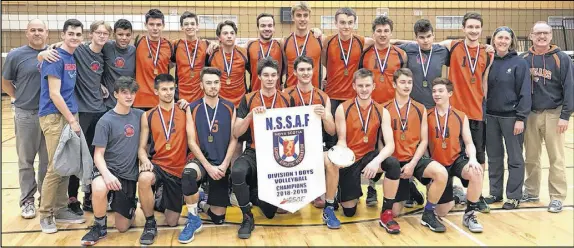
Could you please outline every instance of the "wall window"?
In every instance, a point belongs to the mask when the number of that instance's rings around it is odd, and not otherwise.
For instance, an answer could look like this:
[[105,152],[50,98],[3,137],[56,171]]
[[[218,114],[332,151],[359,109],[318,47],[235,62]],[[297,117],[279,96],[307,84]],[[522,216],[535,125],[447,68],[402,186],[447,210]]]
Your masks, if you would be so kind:
[[436,19],[436,28],[439,29],[461,29],[462,27],[463,16],[437,16]]
[[[548,19],[548,24],[552,26],[562,26],[563,24],[563,19],[566,18],[574,18],[574,16],[549,16]],[[567,29],[574,29],[574,25],[571,24],[574,22],[573,20],[567,20],[565,24],[566,24],[565,27]]]

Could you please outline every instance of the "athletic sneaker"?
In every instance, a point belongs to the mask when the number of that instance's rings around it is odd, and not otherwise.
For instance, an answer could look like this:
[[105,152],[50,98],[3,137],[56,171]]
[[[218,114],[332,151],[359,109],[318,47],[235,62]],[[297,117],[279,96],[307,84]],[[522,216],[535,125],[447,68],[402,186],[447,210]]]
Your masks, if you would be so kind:
[[239,207],[238,201],[235,194],[233,193],[231,193],[230,196],[230,204],[235,207]]
[[490,208],[484,197],[480,196],[479,201],[477,203],[478,211],[482,213],[488,213],[490,212]]
[[89,212],[93,212],[92,202],[90,198],[89,200],[88,197],[84,197],[82,206],[83,210]]
[[379,205],[378,204],[377,195],[377,191],[374,187],[368,186],[367,196],[366,201],[366,205],[370,207]]
[[75,198],[73,197],[71,198],[70,198],[68,203],[68,207],[70,210],[78,215],[83,215],[84,213],[81,207],[81,203]]
[[502,208],[508,210],[517,209],[519,206],[520,201],[517,199],[506,199],[508,200],[504,203]]
[[30,219],[35,218],[36,214],[36,210],[33,201],[26,201],[21,207],[21,216],[26,219]]
[[316,208],[323,209],[325,207],[325,203],[326,203],[324,199],[323,200],[322,196],[320,196],[316,198],[313,202],[313,206]]
[[155,219],[151,221],[146,221],[145,226],[144,224],[144,229],[141,236],[140,237],[140,244],[145,245],[149,245],[153,244],[157,235],[157,224]]
[[424,197],[417,187],[415,181],[413,181],[409,183],[410,198],[419,205],[423,205],[424,203]]
[[40,220],[40,224],[42,231],[43,232],[49,234],[58,232],[54,218],[54,216],[50,215]]
[[436,215],[433,211],[424,211],[421,220],[421,225],[428,227],[432,231],[441,233],[446,231],[446,227],[440,222]]
[[468,228],[471,232],[475,233],[479,233],[483,231],[483,226],[477,221],[476,216],[473,210],[470,211],[464,214],[463,219],[463,225]]
[[519,201],[524,202],[539,202],[539,200],[540,200],[538,196],[531,195],[526,193],[525,191],[524,193],[521,200]]
[[400,227],[399,225],[393,218],[392,210],[388,209],[383,212],[381,212],[380,217],[379,223],[381,227],[385,228],[386,231],[391,234],[396,234],[400,233]]
[[453,196],[455,203],[455,204],[459,204],[463,205],[466,204],[466,195],[462,187],[461,187],[457,185],[453,186]]
[[240,227],[238,231],[238,237],[241,239],[246,239],[250,238],[251,234],[255,227],[253,216],[250,212],[249,214],[243,214],[243,220]]
[[562,202],[559,200],[552,200],[548,207],[548,212],[554,213],[558,213],[562,211]]
[[94,224],[91,228],[89,232],[81,239],[81,245],[84,246],[91,246],[95,245],[98,241],[106,237],[107,235],[107,227],[105,224],[104,226],[100,225],[99,224],[94,222]]
[[77,214],[68,208],[66,207],[57,211],[55,215],[55,221],[58,223],[65,223],[80,224],[85,223],[86,219],[82,216]]
[[203,226],[202,224],[202,220],[197,216],[193,215],[189,212],[187,222],[184,228],[181,232],[178,238],[178,242],[185,244],[192,242],[194,238],[196,233],[201,231]]
[[487,204],[491,204],[499,202],[502,202],[504,198],[497,196],[490,195],[485,198],[484,198]]
[[334,212],[334,208],[335,207],[329,206],[323,209],[323,221],[327,226],[330,229],[338,229],[341,227],[341,223],[340,222],[336,216]]

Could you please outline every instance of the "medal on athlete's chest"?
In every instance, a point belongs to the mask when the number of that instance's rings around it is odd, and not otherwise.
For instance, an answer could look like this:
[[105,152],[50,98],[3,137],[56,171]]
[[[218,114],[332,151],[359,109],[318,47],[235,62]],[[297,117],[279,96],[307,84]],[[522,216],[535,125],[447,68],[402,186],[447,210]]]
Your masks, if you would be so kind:
[[168,149],[168,151],[171,150],[171,144],[170,143],[166,143],[165,147],[167,151]]
[[156,68],[155,67],[153,71],[154,75],[158,75],[159,73],[158,74],[158,69]]
[[400,138],[402,140],[406,140],[406,136],[405,133],[401,133]]
[[203,103],[206,119],[208,126],[209,130],[209,134],[207,138],[208,143],[213,143],[214,141],[214,137],[212,133],[214,124],[216,119],[216,116],[218,111],[219,101],[219,97],[216,103],[213,115],[213,116],[210,120],[207,107],[207,103],[205,102],[205,98],[203,99],[204,103]]
[[208,142],[211,143],[214,141],[214,137],[210,134],[208,137]]
[[428,87],[428,83],[425,79],[422,84],[423,87]]
[[365,119],[363,119],[362,112],[361,114],[359,103],[356,97],[355,100],[355,104],[359,118],[361,126],[361,130],[363,133],[364,134],[363,139],[363,143],[367,143],[369,142],[368,133],[368,127],[370,119],[371,110],[373,106],[373,102],[372,99],[367,112],[367,118]]
[[166,125],[166,123],[163,117],[162,110],[160,106],[158,106],[158,112],[164,133],[166,142],[165,147],[166,150],[171,150],[170,138],[171,138],[173,124],[174,120],[175,108],[175,104],[172,104],[171,112],[169,121],[169,125]]
[[446,149],[447,148],[447,144],[446,141],[442,141],[442,149]]

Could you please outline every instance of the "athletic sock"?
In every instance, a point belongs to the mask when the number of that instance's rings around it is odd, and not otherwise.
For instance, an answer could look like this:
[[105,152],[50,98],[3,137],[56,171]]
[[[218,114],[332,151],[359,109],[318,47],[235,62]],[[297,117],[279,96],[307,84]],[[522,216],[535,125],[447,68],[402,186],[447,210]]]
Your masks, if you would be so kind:
[[332,198],[331,200],[327,199],[324,201],[326,202],[324,208],[330,207],[328,206],[334,207],[334,201]]
[[251,216],[251,206],[248,204],[244,206],[240,206],[240,208],[243,214],[250,214]]
[[153,214],[152,216],[146,217],[144,218],[146,218],[146,222],[155,221],[155,217]]
[[107,224],[107,216],[105,215],[102,217],[98,217],[94,216],[94,222],[99,225],[102,226],[106,226]]
[[193,215],[196,216],[198,215],[198,207],[197,209],[198,203],[194,203],[192,204],[185,204],[187,205],[188,213]]
[[428,202],[428,199],[427,202],[424,208],[424,211],[433,212],[434,212],[434,211],[436,204],[435,204]]
[[383,199],[382,211],[389,210],[387,209],[392,209],[393,205],[395,200],[393,199],[389,199],[385,197]]
[[465,213],[467,213],[474,210],[478,209],[478,206],[477,202],[472,202],[468,200],[467,201],[467,208],[465,209]]

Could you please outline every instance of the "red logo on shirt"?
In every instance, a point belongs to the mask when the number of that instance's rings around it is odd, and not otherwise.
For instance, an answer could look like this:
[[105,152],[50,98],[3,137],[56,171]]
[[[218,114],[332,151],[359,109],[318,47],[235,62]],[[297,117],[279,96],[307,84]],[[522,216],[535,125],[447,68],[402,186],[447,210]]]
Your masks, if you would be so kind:
[[129,124],[126,124],[124,127],[124,133],[126,137],[132,137],[135,133],[135,131],[133,125]]
[[116,58],[114,62],[116,67],[119,68],[123,68],[125,65],[125,59],[122,57],[116,57]]
[[91,70],[95,72],[99,71],[99,70],[101,66],[99,62],[97,61],[93,61],[90,65]]
[[65,70],[76,70],[76,64],[65,64],[64,67]]

